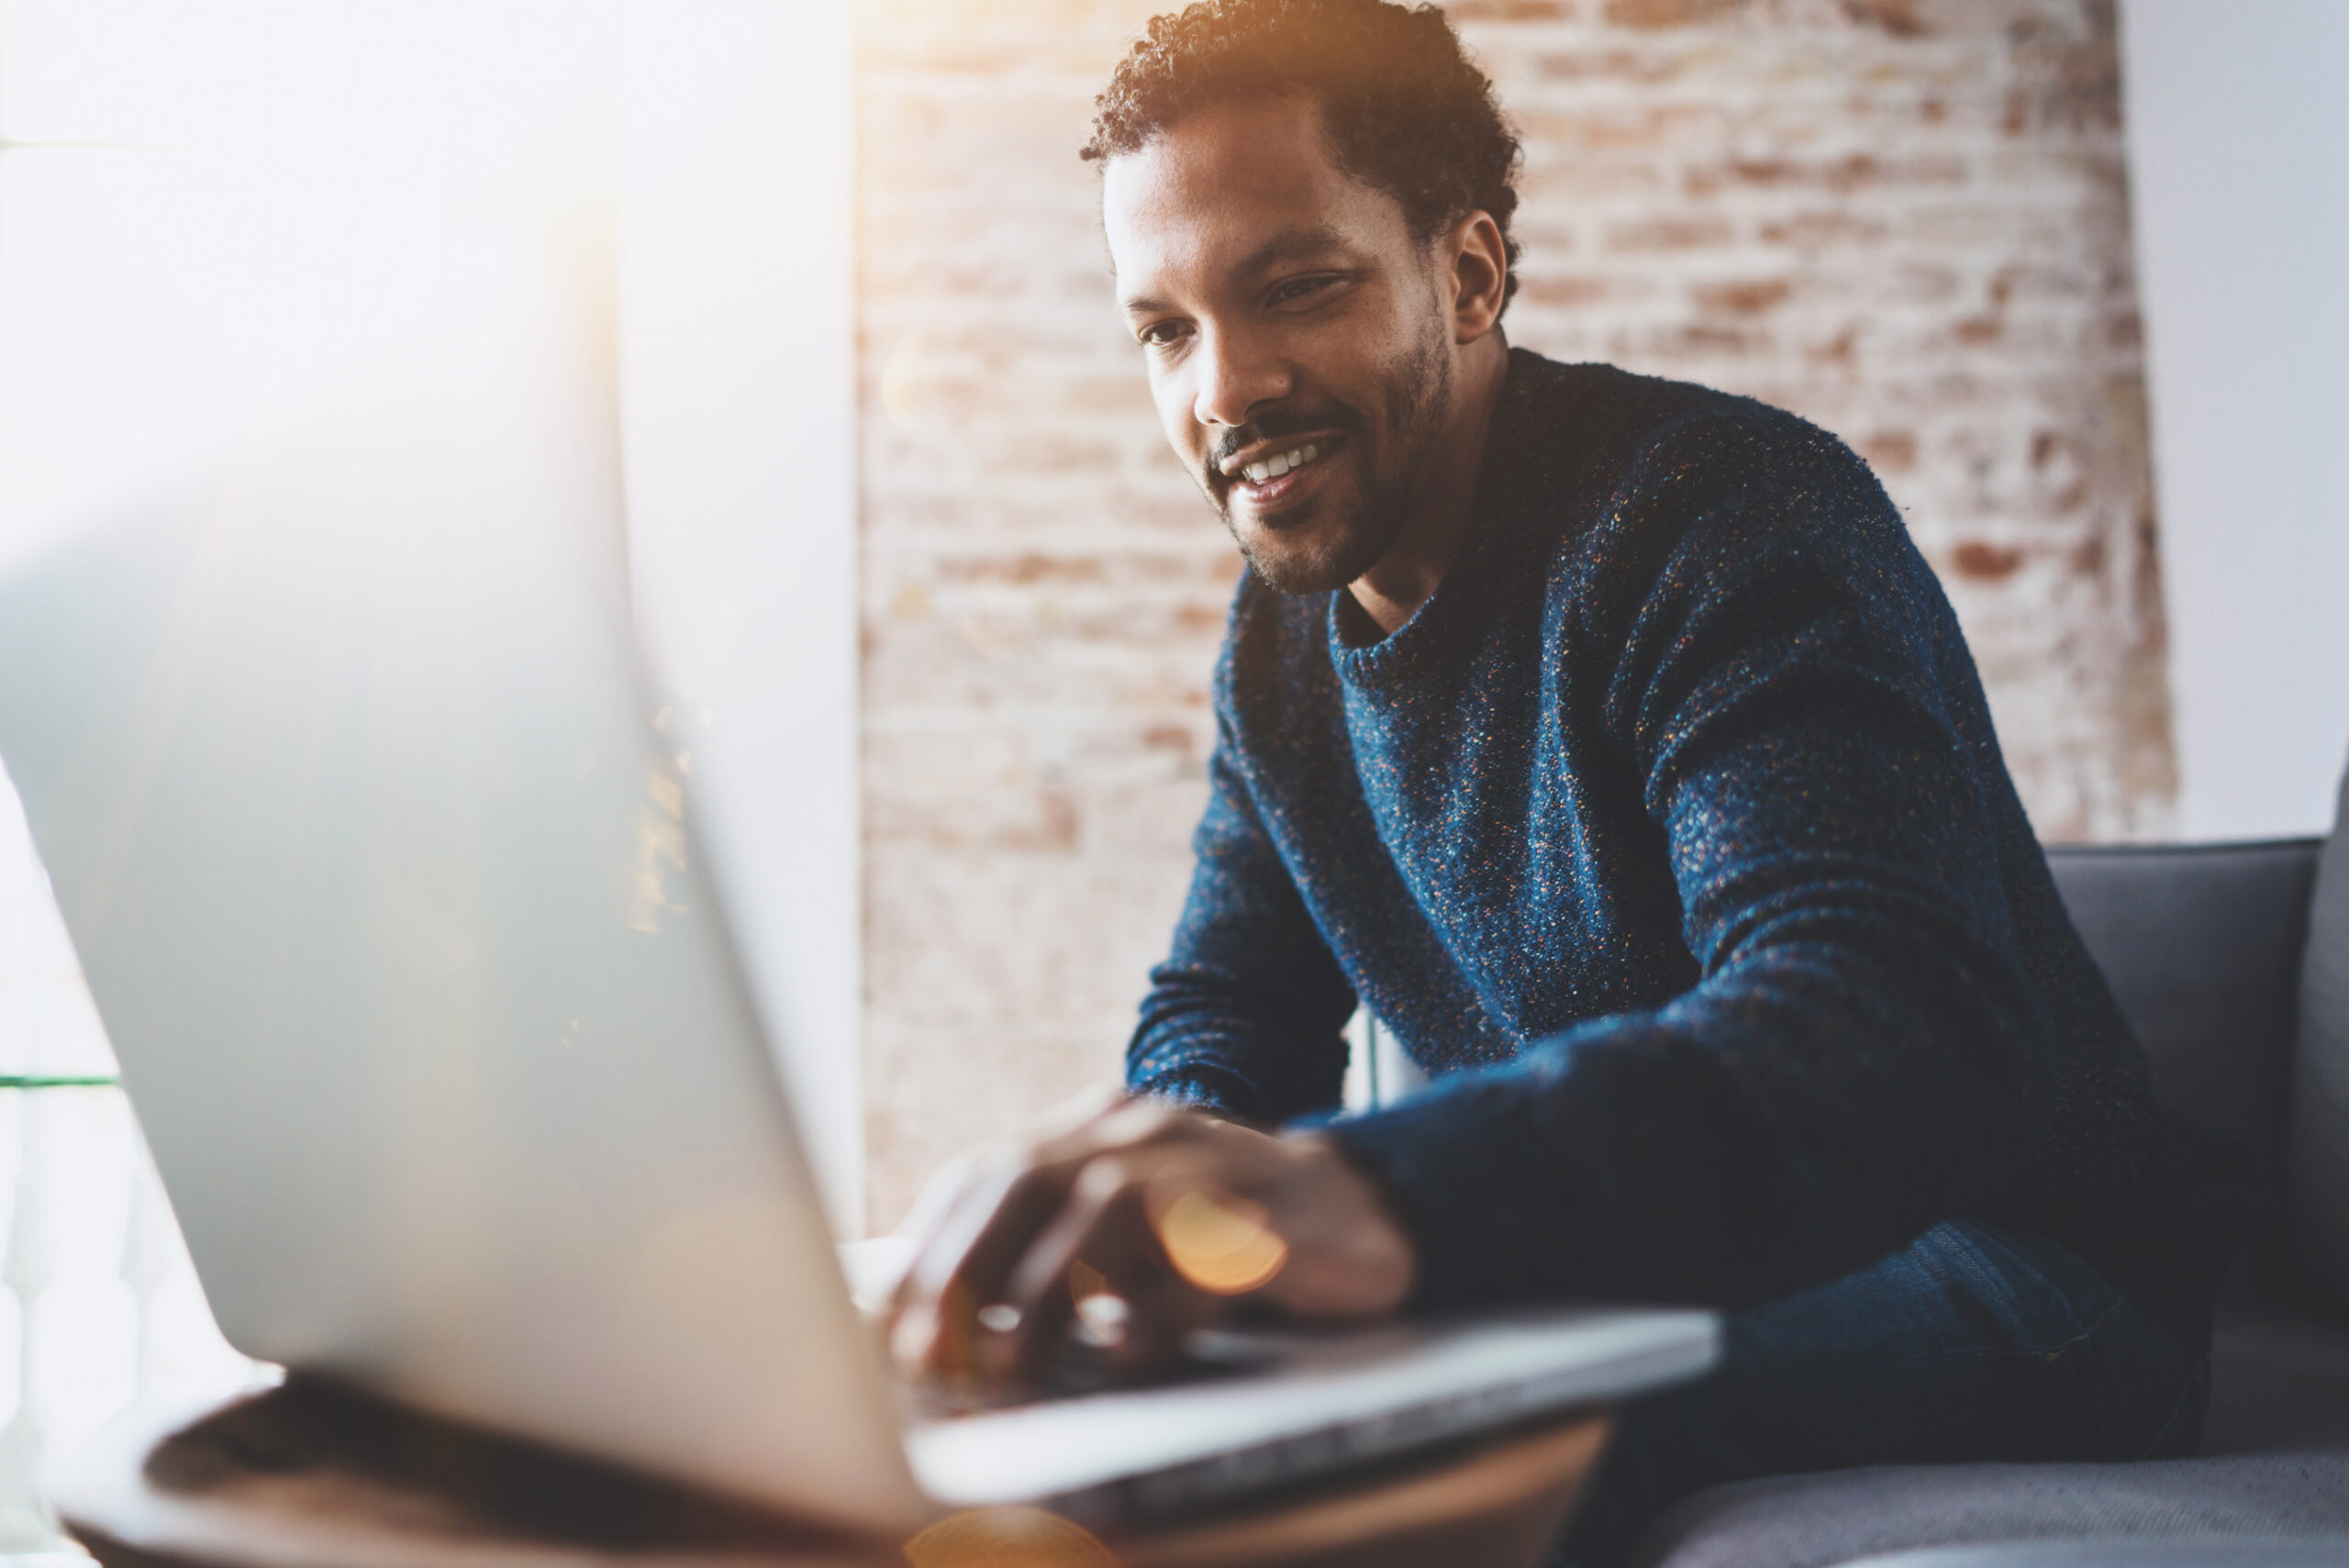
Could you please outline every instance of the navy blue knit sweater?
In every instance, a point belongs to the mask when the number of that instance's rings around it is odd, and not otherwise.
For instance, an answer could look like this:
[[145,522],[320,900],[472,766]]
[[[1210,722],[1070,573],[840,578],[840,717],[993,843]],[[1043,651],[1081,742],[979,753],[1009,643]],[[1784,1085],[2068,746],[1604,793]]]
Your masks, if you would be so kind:
[[1346,593],[1289,598],[1243,581],[1215,683],[1219,734],[1190,896],[1128,1053],[1130,1088],[1271,1122],[1334,1108],[1347,1056],[1341,1029],[1360,999],[1436,1079],[1420,1095],[1332,1127],[1351,1156],[1382,1184],[1419,1251],[1424,1308],[1577,1296],[1753,1304],[1841,1275],[1954,1216],[2034,1227],[2142,1289],[2195,1303],[2251,1222],[2250,1184],[2154,1105],[2142,1053],[2067,918],[2001,757],[1975,668],[1944,595],[1866,466],[1818,428],[1751,400],[1513,351],[1463,554],[1414,617],[1384,639]]

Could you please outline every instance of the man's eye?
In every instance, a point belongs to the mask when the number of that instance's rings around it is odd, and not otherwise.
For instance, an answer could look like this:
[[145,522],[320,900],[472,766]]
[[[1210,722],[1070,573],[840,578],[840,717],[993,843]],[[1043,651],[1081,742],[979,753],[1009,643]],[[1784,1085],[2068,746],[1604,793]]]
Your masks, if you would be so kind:
[[1145,347],[1166,347],[1176,341],[1186,333],[1186,325],[1180,322],[1159,322],[1144,328],[1137,334],[1138,340]]
[[1276,305],[1291,303],[1324,290],[1339,280],[1330,276],[1321,275],[1288,280],[1275,286],[1270,295],[1270,303]]

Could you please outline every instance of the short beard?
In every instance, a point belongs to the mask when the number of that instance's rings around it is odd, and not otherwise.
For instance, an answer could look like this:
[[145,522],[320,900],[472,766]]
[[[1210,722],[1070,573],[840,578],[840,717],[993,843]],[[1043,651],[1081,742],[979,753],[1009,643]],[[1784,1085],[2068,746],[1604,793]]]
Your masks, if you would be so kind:
[[1241,538],[1226,500],[1217,499],[1218,509],[1257,579],[1285,596],[1330,593],[1359,579],[1392,550],[1409,521],[1414,493],[1453,409],[1454,389],[1446,333],[1440,319],[1415,347],[1388,388],[1386,428],[1392,433],[1396,461],[1384,477],[1372,470],[1373,452],[1360,439],[1347,441],[1340,457],[1357,465],[1357,498],[1348,505],[1329,547],[1306,556],[1262,557]]

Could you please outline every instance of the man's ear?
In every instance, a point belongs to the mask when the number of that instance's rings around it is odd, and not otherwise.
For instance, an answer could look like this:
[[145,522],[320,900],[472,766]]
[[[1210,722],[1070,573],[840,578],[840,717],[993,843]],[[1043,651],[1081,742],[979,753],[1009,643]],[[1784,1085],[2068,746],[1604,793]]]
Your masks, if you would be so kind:
[[1506,245],[1496,221],[1486,213],[1478,209],[1458,219],[1439,243],[1450,265],[1455,343],[1465,345],[1488,334],[1497,327],[1507,295],[1508,264]]

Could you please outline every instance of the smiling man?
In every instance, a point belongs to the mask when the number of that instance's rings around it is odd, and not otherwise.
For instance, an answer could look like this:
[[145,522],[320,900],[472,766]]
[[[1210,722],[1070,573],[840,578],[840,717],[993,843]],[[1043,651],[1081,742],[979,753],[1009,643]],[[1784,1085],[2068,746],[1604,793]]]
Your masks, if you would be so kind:
[[[1214,687],[1219,730],[1190,896],[1129,1050],[1127,1093],[974,1172],[941,1204],[895,1317],[893,1346],[918,1373],[1019,1379],[1077,1324],[1138,1365],[1235,1308],[1330,1321],[1577,1298],[1704,1302],[1731,1309],[1726,1365],[1711,1380],[1631,1408],[1564,1551],[1586,1566],[1612,1561],[1658,1507],[1701,1485],[1773,1472],[1900,1461],[2135,1457],[2191,1451],[2199,1423],[2210,1295],[2254,1206],[2243,1174],[2157,1106],[2139,1050],[2065,915],[2002,761],[1973,663],[1943,594],[1865,465],[1819,428],[1745,399],[1510,350],[1500,327],[1512,288],[1515,139],[1440,13],[1360,0],[1213,0],[1153,22],[1098,101],[1093,144],[1119,298],[1170,441],[1248,558]],[[1334,1120],[1355,1006],[1373,1008],[1434,1080],[1401,1105]]]

